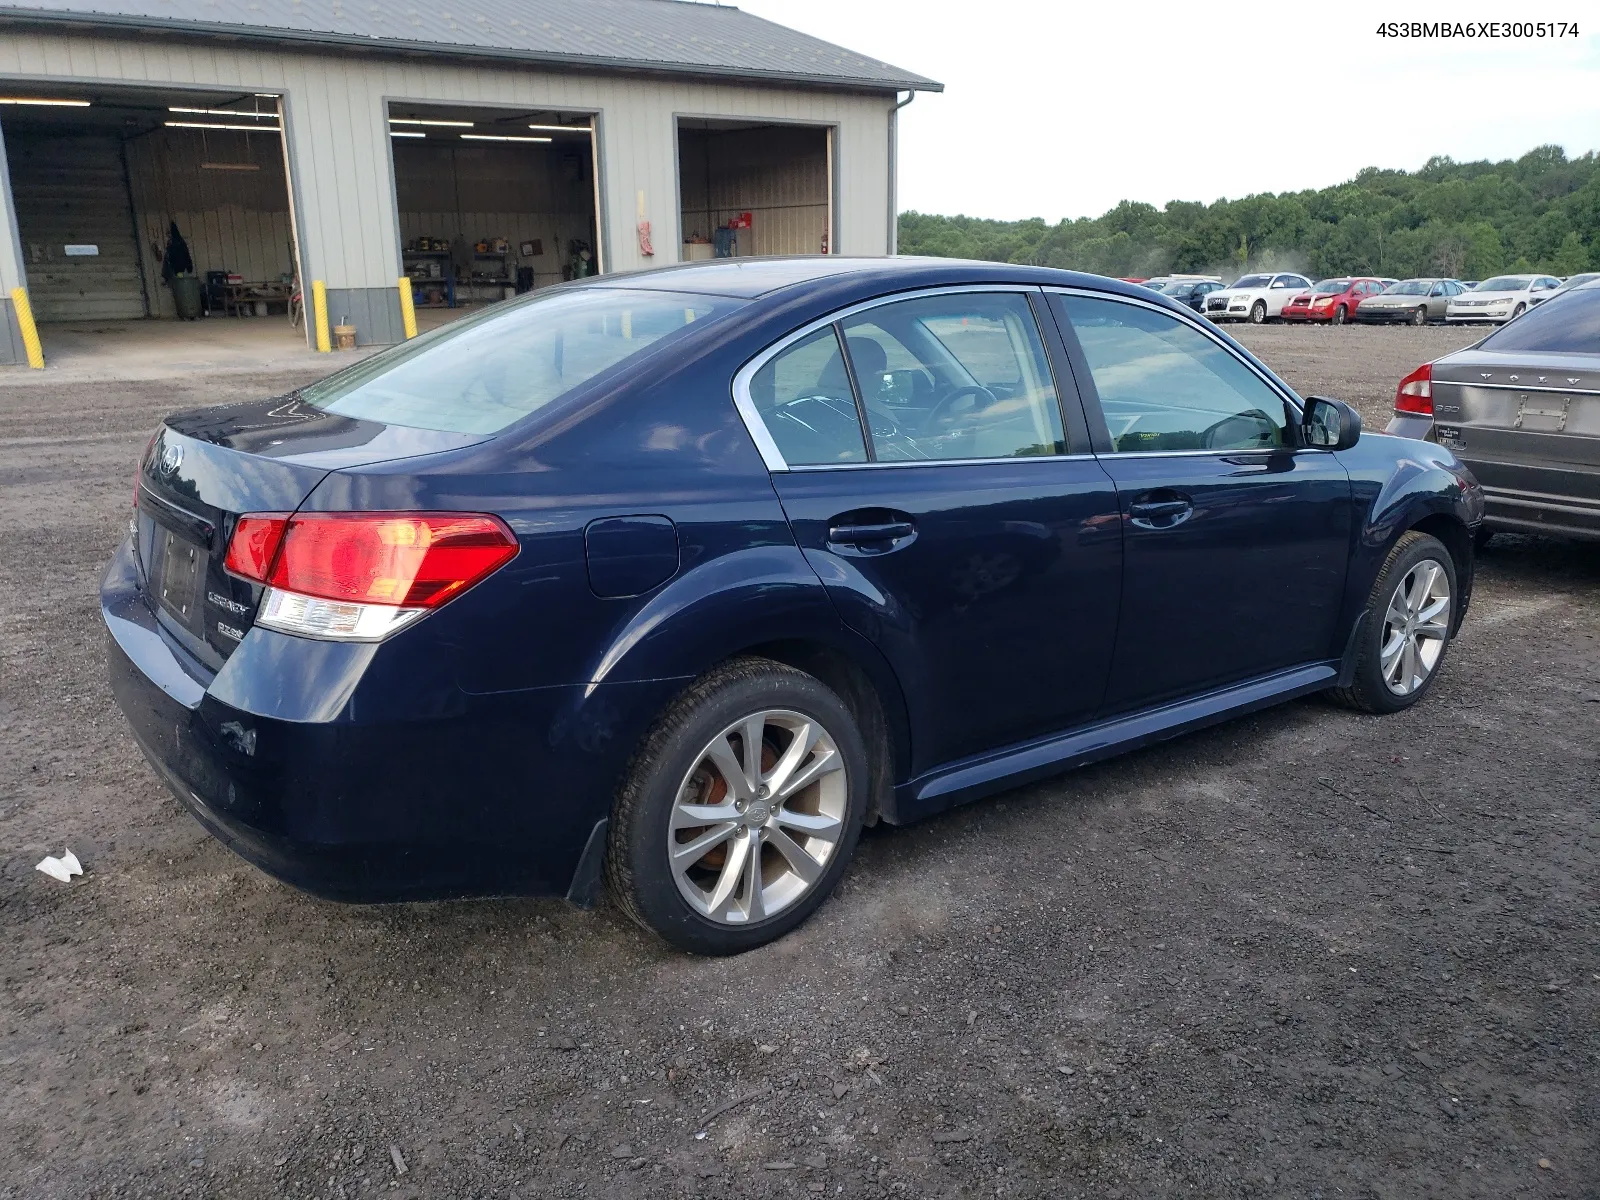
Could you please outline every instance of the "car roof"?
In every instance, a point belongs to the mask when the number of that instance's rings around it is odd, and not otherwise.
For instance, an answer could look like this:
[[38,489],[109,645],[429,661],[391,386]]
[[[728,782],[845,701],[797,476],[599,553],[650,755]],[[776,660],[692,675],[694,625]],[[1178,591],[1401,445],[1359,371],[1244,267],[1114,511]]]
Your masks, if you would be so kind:
[[978,283],[1003,283],[1086,287],[1131,297],[1148,298],[1150,289],[1111,278],[1050,268],[972,260],[906,256],[860,257],[812,255],[788,257],[747,257],[690,263],[608,275],[584,281],[583,286],[659,290],[754,299],[822,282],[880,288],[885,291]]

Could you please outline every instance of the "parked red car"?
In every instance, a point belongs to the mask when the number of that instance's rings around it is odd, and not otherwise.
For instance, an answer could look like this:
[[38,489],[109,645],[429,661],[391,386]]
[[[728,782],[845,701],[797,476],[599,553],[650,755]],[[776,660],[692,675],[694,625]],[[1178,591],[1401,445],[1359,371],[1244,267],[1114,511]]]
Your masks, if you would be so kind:
[[1311,291],[1294,296],[1284,308],[1281,315],[1285,321],[1315,321],[1342,324],[1349,320],[1364,297],[1381,293],[1386,285],[1381,279],[1367,277],[1328,279],[1317,283]]

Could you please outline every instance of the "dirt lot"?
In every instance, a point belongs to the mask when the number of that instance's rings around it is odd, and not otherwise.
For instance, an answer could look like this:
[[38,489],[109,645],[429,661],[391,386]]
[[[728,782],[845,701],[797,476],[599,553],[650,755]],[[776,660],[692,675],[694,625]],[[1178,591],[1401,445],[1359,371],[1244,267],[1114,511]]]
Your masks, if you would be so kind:
[[[1361,718],[1311,699],[900,830],[870,830],[840,892],[809,926],[780,945],[727,962],[671,954],[611,913],[529,900],[374,908],[341,907],[297,895],[234,858],[177,808],[138,755],[104,686],[97,578],[126,521],[133,459],[164,410],[284,390],[294,378],[235,373],[129,384],[0,380],[0,1122],[0,1197],[1277,1196],[1600,1196],[1600,943],[1596,936],[1600,688],[1600,549],[1503,538],[1484,557],[1473,612],[1431,699],[1398,718]],[[1242,336],[1299,388],[1354,399],[1378,429],[1399,375],[1474,336],[1447,329],[1266,329]],[[32,869],[67,844],[88,874],[65,886]]]

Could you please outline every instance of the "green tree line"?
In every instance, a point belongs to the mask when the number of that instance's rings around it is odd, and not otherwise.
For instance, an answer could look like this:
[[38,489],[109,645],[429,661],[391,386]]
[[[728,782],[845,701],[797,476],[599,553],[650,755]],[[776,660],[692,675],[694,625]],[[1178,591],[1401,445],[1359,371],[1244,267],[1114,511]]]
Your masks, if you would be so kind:
[[1350,181],[1323,189],[1203,203],[1175,200],[1162,207],[1125,200],[1101,216],[1049,224],[1037,218],[1010,222],[907,211],[899,217],[899,253],[1053,266],[1116,276],[1145,277],[1172,272],[1218,274],[1229,278],[1253,269],[1297,269],[1318,278],[1344,274],[1395,276],[1438,275],[1479,280],[1503,272],[1545,272],[1563,276],[1600,268],[1600,158],[1593,152],[1570,160],[1560,146],[1544,145],[1513,161],[1460,163],[1439,155],[1414,172],[1366,168]]

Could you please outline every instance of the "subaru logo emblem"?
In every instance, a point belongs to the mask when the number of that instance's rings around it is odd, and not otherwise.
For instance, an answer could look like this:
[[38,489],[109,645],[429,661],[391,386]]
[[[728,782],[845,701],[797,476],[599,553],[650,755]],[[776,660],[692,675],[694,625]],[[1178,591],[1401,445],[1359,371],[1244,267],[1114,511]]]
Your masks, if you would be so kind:
[[181,444],[168,442],[164,443],[159,456],[159,467],[162,473],[169,475],[175,474],[183,462],[183,450]]

